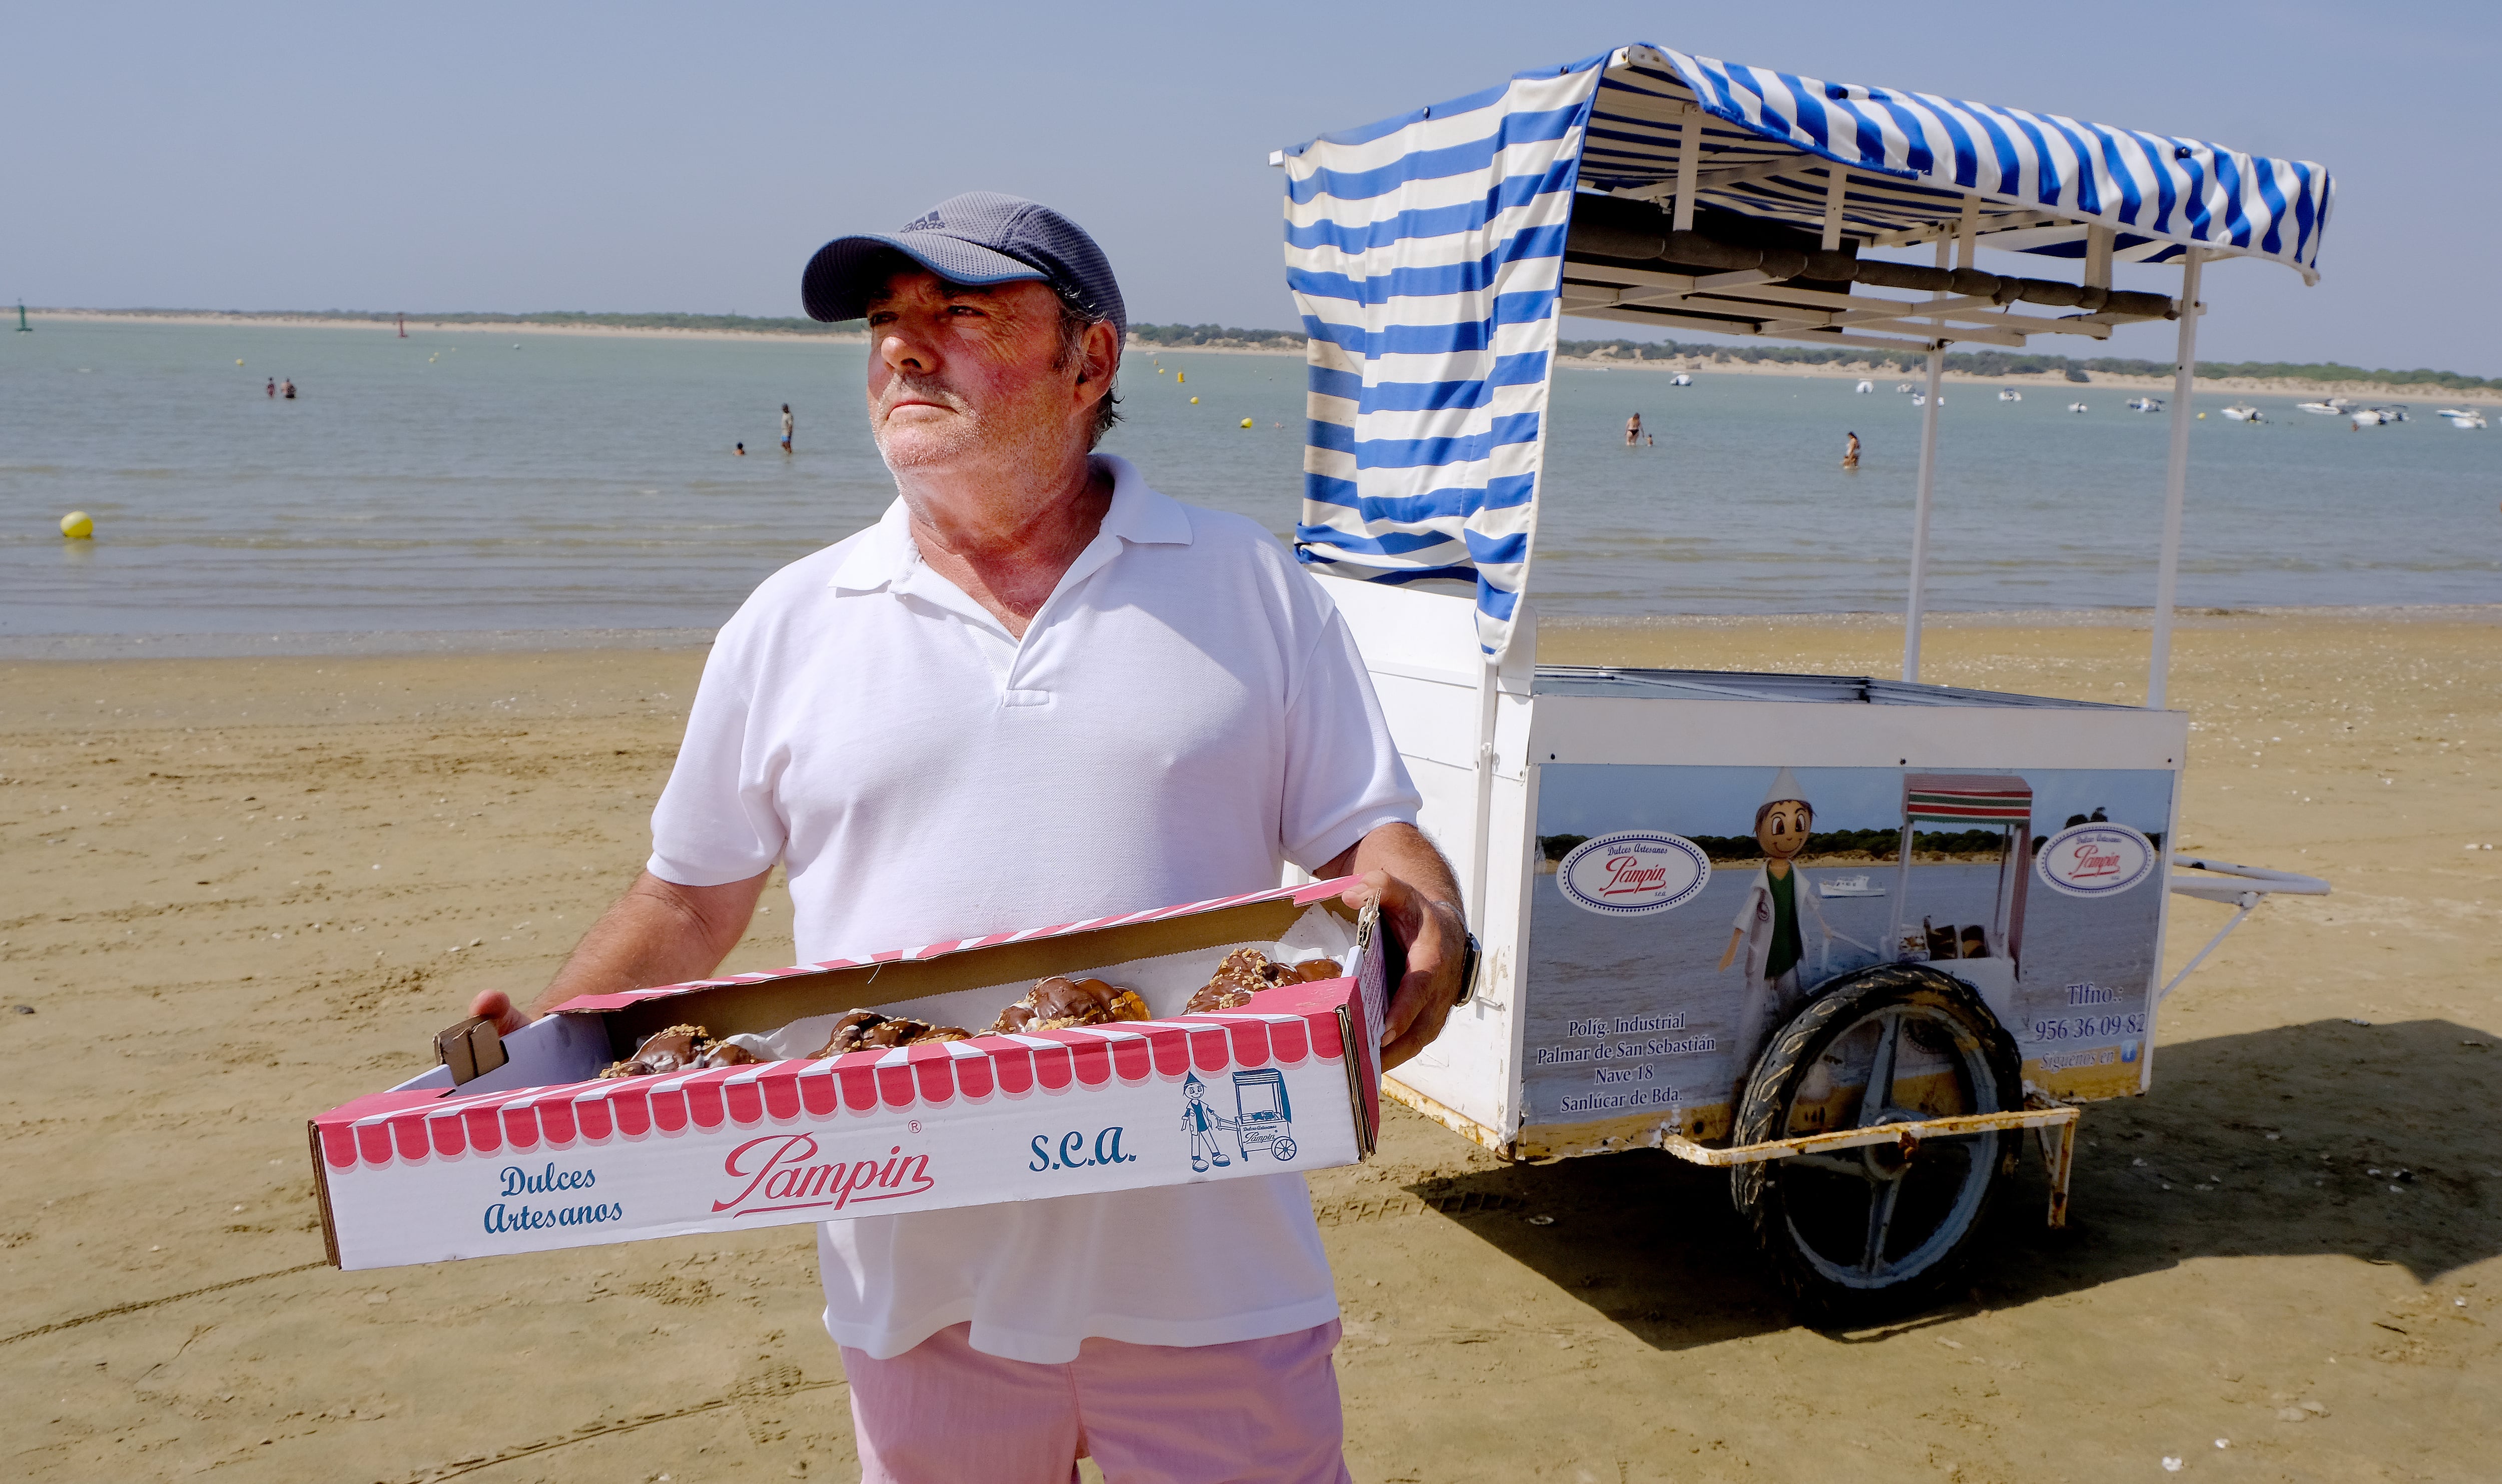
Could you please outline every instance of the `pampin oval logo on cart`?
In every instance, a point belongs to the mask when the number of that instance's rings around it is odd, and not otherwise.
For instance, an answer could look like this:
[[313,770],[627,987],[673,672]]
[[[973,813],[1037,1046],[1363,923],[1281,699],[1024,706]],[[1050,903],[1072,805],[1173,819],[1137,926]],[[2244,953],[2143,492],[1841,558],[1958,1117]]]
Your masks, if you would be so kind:
[[2054,835],[2037,855],[2037,871],[2044,883],[2068,895],[2090,898],[2115,895],[2136,887],[2153,873],[2159,853],[2145,835],[2127,826],[2105,822],[2071,826]]
[[1602,916],[1638,916],[1666,911],[1689,901],[1702,891],[1709,876],[1709,862],[1704,851],[1690,840],[1668,832],[1621,832],[1594,838],[1574,848],[1561,862],[1556,873],[1560,890],[1572,903]]

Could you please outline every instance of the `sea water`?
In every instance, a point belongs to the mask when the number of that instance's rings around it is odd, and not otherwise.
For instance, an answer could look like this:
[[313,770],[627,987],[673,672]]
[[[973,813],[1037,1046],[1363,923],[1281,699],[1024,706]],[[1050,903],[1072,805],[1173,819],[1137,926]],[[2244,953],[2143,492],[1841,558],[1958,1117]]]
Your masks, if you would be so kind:
[[[353,635],[711,629],[772,569],[875,521],[894,494],[863,425],[862,343],[439,331],[57,320],[0,337],[0,642],[40,654],[59,636],[220,637],[263,650]],[[1903,602],[1921,413],[1883,377],[1864,395],[1846,379],[1699,373],[1690,387],[1632,367],[1557,373],[1532,594],[1548,615],[1880,612]],[[2502,598],[2502,541],[2489,433],[2454,431],[2420,398],[2408,424],[2359,430],[2265,396],[2260,426],[2215,415],[2240,397],[2199,395],[2180,601],[2191,606],[2481,603]],[[1930,600],[1941,610],[2142,608],[2152,599],[2169,419],[2128,412],[2123,388],[2046,383],[2004,403],[1991,386],[1950,386],[1942,408]],[[1139,349],[1122,371],[1124,423],[1105,442],[1173,496],[1245,514],[1284,537],[1299,519],[1303,369],[1299,357]],[[96,518],[95,540],[62,540],[56,521],[73,508]],[[1624,419],[1638,411],[1653,443],[1624,447]],[[778,449],[782,403],[798,421],[794,454]],[[1866,449],[1856,472],[1838,467],[1850,430]],[[269,377],[296,382],[294,402],[264,395]]]

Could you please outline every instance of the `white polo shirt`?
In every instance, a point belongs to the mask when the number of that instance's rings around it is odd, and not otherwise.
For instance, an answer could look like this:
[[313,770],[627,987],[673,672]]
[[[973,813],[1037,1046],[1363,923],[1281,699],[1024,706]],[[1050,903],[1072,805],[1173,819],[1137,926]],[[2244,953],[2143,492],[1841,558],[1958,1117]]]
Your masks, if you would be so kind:
[[[1320,585],[1254,522],[1178,503],[1151,489],[1124,459],[1097,455],[1115,488],[1103,523],[1019,640],[963,591],[922,563],[899,499],[875,525],[767,578],[717,637],[671,779],[654,813],[653,874],[686,886],[723,885],[786,862],[799,961],[814,961],[1266,889],[1286,861],[1316,868],[1383,824],[1414,821],[1419,800],[1388,733],[1351,636]],[[1066,1362],[1088,1335],[1165,1346],[1209,1344],[1286,1333],[1336,1318],[1336,1298],[1301,1177],[1286,1175],[827,1224],[820,1236],[828,1331],[837,1341],[887,1358],[965,1320],[975,1348],[1014,1360]]]

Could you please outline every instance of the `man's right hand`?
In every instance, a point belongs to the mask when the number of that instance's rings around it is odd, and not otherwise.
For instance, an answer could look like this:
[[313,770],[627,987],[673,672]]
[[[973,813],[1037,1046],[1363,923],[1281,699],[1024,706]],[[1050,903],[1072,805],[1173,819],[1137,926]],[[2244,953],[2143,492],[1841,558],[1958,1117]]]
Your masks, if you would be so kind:
[[472,1016],[491,1019],[499,1036],[512,1034],[530,1023],[532,1017],[514,1005],[509,995],[501,991],[490,990],[480,993],[474,999],[470,1011]]

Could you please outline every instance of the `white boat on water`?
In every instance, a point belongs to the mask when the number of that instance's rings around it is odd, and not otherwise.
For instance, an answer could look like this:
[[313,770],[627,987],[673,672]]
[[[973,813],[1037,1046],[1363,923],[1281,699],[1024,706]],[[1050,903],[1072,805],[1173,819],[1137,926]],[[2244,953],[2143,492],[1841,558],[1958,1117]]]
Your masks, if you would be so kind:
[[2452,408],[2438,410],[2437,415],[2447,420],[2452,427],[2462,430],[2484,429],[2486,425],[2486,419],[2481,410]]
[[1826,897],[1880,897],[1886,894],[1885,888],[1872,884],[1870,876],[1866,874],[1824,878],[1816,883],[1819,895]]
[[2349,398],[2332,397],[2322,401],[2297,403],[2297,409],[2305,413],[2321,416],[2342,416],[2350,411],[2354,405]]
[[2129,410],[2142,413],[2161,413],[2164,409],[2164,402],[2160,399],[2141,396],[2130,400],[2126,405]]
[[1897,394],[1904,394],[1912,393],[1913,388],[1910,382],[1898,383],[1894,389]]
[[[1916,408],[1923,407],[1927,404],[1927,397],[1925,392],[1912,392],[1911,397],[1911,405]],[[1942,392],[1937,399],[1937,404],[1942,408],[1945,400]]]
[[2073,414],[2086,414],[2089,410],[2089,405],[2081,400],[2070,403],[2067,410]]
[[1996,396],[2002,402],[2019,402],[2023,399],[2021,392],[2012,388],[2002,388]]
[[1874,389],[1874,384],[1872,380],[1863,379],[1858,382],[1854,389],[1856,394],[1865,394],[1872,393]]
[[1673,377],[1670,386],[1674,387],[1689,387],[1693,384],[1691,376],[1685,373],[1679,373]]
[[2237,422],[2254,423],[2263,423],[2266,420],[2260,409],[2245,404],[2222,409],[2220,414],[2224,419]]
[[2370,408],[2368,409],[2356,409],[2350,414],[2350,423],[2356,428],[2381,425],[2397,420],[2389,418],[2382,409]]

